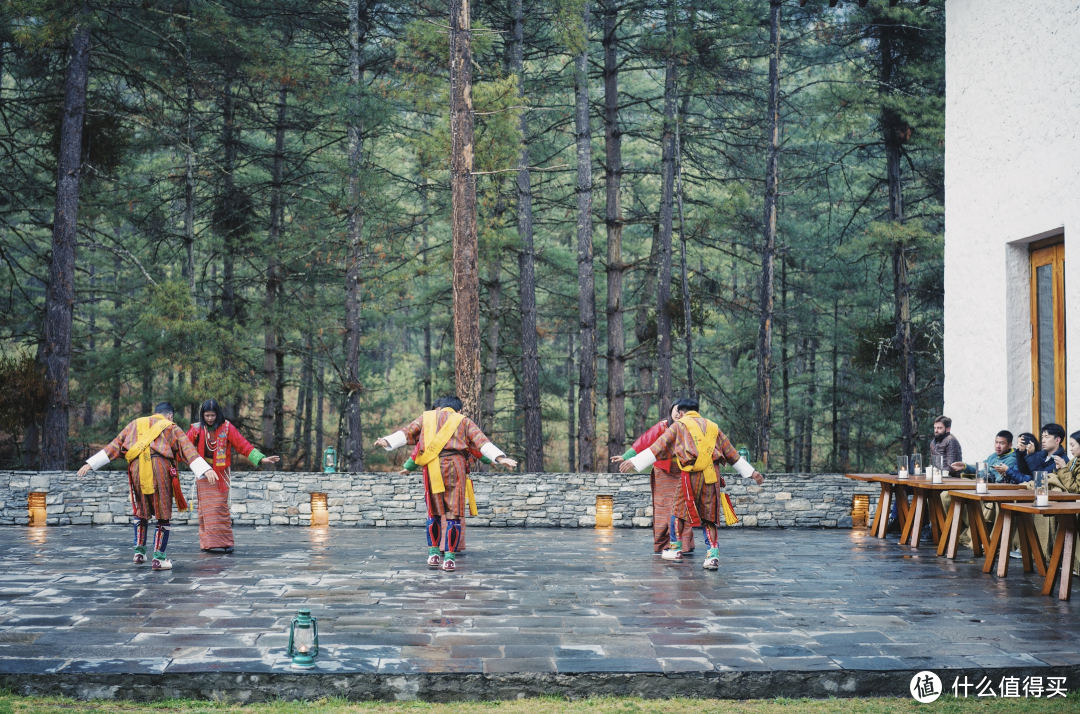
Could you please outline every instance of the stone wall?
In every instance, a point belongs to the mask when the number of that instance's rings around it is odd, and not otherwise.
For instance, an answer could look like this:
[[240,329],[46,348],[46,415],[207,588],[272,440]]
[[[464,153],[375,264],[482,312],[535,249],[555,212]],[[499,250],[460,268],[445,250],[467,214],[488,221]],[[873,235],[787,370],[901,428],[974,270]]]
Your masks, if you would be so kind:
[[[419,476],[390,473],[331,474],[260,471],[234,473],[231,503],[233,522],[238,525],[311,525],[310,492],[328,493],[329,523],[333,526],[393,526],[424,525],[426,512]],[[496,471],[472,474],[479,514],[467,522],[474,527],[594,527],[596,495],[613,495],[615,527],[651,527],[653,518],[648,475],[594,474],[528,474]],[[838,474],[770,474],[763,486],[729,473],[727,490],[744,527],[850,527],[852,495],[858,493],[877,495],[879,486],[853,481]],[[0,472],[0,525],[15,525],[28,523],[27,499],[29,491],[47,491],[47,524],[56,525],[127,522],[130,508],[126,474],[114,471],[92,472],[81,480],[72,472]],[[182,474],[185,493],[194,508],[197,500],[190,472]],[[195,522],[194,514],[174,512],[173,523]]]

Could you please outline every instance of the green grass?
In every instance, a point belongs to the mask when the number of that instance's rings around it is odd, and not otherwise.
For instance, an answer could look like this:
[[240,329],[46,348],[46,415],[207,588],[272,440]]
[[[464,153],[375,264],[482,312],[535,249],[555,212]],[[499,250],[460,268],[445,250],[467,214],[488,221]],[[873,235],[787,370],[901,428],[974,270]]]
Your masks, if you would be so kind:
[[361,703],[330,699],[307,702],[280,702],[241,705],[189,700],[170,700],[152,703],[140,703],[124,701],[83,701],[54,697],[26,697],[0,693],[0,714],[128,714],[141,711],[172,712],[179,714],[396,714],[400,712],[437,712],[441,714],[775,714],[830,714],[837,711],[846,714],[898,714],[918,711],[951,712],[1022,712],[1026,714],[1080,712],[1080,692],[1073,692],[1066,698],[1042,699],[954,699],[950,694],[932,704],[922,705],[911,699],[779,699],[740,701],[687,699],[649,700],[634,698],[602,698],[574,701],[551,697],[503,702],[426,703],[420,702],[383,703]]

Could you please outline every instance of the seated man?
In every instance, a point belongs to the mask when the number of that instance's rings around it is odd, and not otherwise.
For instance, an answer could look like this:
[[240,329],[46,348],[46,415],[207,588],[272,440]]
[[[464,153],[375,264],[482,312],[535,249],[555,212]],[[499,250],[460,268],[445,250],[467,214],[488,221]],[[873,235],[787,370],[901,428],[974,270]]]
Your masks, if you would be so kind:
[[[990,454],[986,459],[988,470],[993,469],[997,473],[988,473],[988,482],[1000,482],[1007,471],[1011,468],[1015,469],[1017,465],[1017,453],[1012,447],[1013,434],[1007,430],[997,432],[994,443],[994,453]],[[976,475],[976,470],[975,466],[962,461],[958,461],[950,464],[950,470],[965,475]]]
[[1017,469],[1021,474],[1030,475],[1033,471],[1032,466],[1038,466],[1036,454],[1041,449],[1040,440],[1035,435],[1028,432],[1023,432],[1017,438],[1016,446],[1017,456]]
[[1019,484],[1031,481],[1034,471],[1046,471],[1051,472],[1057,469],[1054,458],[1055,456],[1066,459],[1067,455],[1061,445],[1066,436],[1064,428],[1055,423],[1050,423],[1043,426],[1041,432],[1041,440],[1042,450],[1028,457],[1026,461],[1031,473],[1025,474],[1016,466],[1005,468],[1000,464],[994,467],[1003,477],[1003,481],[1007,483]]

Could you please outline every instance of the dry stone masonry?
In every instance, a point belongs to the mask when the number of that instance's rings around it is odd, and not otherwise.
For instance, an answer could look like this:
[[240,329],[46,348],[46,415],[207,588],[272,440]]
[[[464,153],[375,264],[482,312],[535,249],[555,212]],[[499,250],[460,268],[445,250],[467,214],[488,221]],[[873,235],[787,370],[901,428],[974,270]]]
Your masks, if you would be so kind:
[[[311,525],[311,492],[327,493],[329,525],[378,527],[424,525],[426,513],[420,477],[414,474],[378,473],[336,474],[258,471],[235,473],[230,498],[234,525]],[[536,474],[493,471],[473,474],[479,516],[467,519],[469,527],[594,527],[596,495],[612,495],[614,502],[613,524],[617,527],[652,527],[649,476],[596,473],[554,473]],[[877,495],[878,486],[844,478],[841,474],[769,474],[763,486],[729,473],[726,486],[743,527],[850,527],[853,494]],[[24,472],[0,471],[0,525],[27,525],[29,492],[47,492],[47,525],[128,523],[130,512],[126,474],[117,471],[92,472],[80,480],[74,472]],[[194,509],[197,501],[191,473],[182,473],[185,494]],[[196,522],[194,510],[183,514],[174,510],[173,523]]]

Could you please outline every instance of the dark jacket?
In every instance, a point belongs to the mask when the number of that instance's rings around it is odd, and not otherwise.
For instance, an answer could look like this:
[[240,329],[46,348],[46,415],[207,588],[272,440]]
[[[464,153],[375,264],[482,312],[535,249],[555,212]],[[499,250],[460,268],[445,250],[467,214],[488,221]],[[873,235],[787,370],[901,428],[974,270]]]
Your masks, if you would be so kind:
[[951,476],[958,476],[960,473],[959,469],[955,471],[949,466],[953,463],[963,461],[961,444],[952,434],[946,434],[940,441],[935,437],[930,440],[930,447],[931,465],[933,462],[933,457],[939,455],[944,457],[943,461],[945,465],[949,470]]
[[1009,483],[1018,484],[1025,483],[1032,480],[1035,471],[1041,471],[1054,472],[1058,470],[1052,456],[1059,456],[1067,461],[1069,457],[1064,448],[1059,447],[1053,455],[1048,454],[1045,450],[1041,450],[1025,457],[1028,473],[1024,473],[1019,467],[1010,468],[1006,473],[1003,480]]

